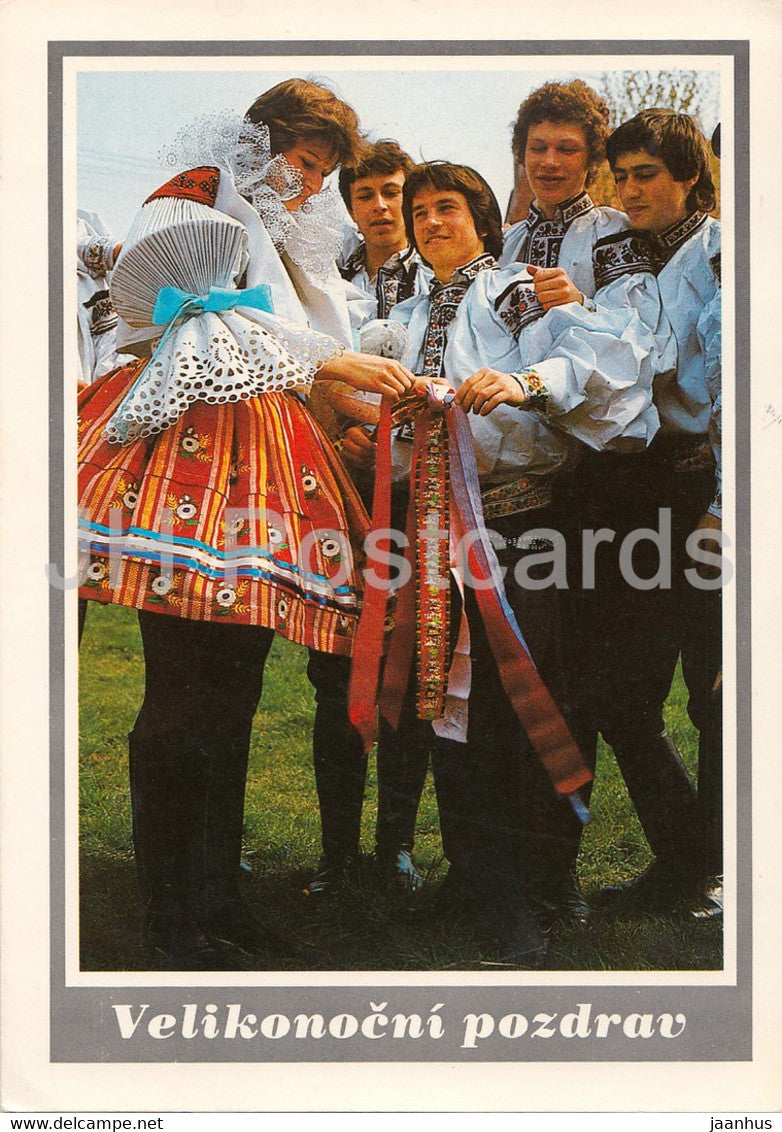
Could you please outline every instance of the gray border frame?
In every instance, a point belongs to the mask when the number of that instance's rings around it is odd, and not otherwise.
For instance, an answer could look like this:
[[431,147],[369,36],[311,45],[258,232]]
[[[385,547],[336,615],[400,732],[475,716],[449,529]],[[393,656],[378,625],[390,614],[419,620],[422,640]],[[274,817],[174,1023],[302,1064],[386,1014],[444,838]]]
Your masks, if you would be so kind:
[[[365,1062],[739,1061],[752,1059],[751,658],[750,494],[750,296],[746,286],[735,295],[736,386],[736,545],[734,549],[737,584],[737,794],[738,902],[736,986],[659,986],[640,978],[631,986],[442,986],[434,973],[428,985],[266,987],[190,986],[65,987],[65,716],[65,607],[63,590],[50,588],[50,992],[50,1058],[57,1063],[144,1062]],[[63,357],[63,149],[62,126],[63,62],[65,57],[126,56],[265,56],[373,55],[528,56],[643,54],[730,55],[734,61],[735,191],[734,248],[737,278],[750,279],[749,148],[749,42],[741,40],[491,41],[137,41],[50,41],[48,46],[49,206],[49,409],[50,561],[63,570],[65,543]],[[387,1013],[420,1013],[423,1018],[440,1002],[444,1037],[373,1041],[329,1036],[319,1039],[186,1039],[176,1033],[164,1041],[151,1038],[140,1026],[132,1040],[121,1039],[112,1005],[131,1002],[134,1012],[145,1002],[150,1004],[145,1016],[168,1012],[181,1019],[183,1003],[215,1004],[222,1019],[228,1003],[237,1003],[257,1016],[321,1012],[327,1018],[346,1011],[361,1019],[372,1013],[370,1003],[388,1002]],[[562,1014],[577,1010],[580,1003],[591,1003],[592,1012],[687,1014],[687,1028],[675,1041],[659,1036],[630,1040],[620,1034],[602,1039],[566,1038],[558,1034],[539,1042],[530,1033],[512,1041],[495,1033],[472,1050],[460,1048],[465,1013],[489,1012],[497,1019],[516,1011],[531,1020],[540,1012]]]

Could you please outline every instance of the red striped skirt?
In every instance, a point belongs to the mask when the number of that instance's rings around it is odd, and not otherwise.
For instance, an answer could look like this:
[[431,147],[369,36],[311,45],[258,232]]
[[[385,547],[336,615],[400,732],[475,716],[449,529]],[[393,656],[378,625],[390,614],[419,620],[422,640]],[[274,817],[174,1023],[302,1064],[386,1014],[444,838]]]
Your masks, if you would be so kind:
[[300,400],[291,393],[268,393],[248,400],[218,405],[196,402],[165,432],[121,447],[104,439],[104,427],[143,368],[144,362],[134,362],[110,373],[87,388],[79,397],[79,511],[82,597],[192,619],[270,627],[295,642],[329,653],[350,654],[360,604],[360,572],[368,523],[363,504],[332,445]]

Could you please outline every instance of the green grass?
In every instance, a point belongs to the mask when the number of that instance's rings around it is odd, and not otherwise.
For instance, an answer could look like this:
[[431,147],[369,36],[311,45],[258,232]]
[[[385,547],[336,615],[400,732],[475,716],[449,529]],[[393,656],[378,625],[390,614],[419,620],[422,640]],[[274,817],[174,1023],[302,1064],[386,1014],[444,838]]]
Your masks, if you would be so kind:
[[[252,956],[237,954],[236,970],[497,970],[482,952],[467,922],[433,923],[423,912],[376,888],[368,871],[354,890],[322,902],[305,897],[303,890],[319,854],[319,823],[310,748],[313,696],[305,675],[307,653],[277,637],[269,657],[251,751],[245,815],[244,857],[253,867],[244,879],[246,895],[263,925],[281,941],[279,947]],[[126,745],[143,693],[143,662],[135,613],[91,604],[81,649],[80,688],[80,859],[81,963],[83,970],[146,970],[150,964],[140,936],[141,911],[133,859]],[[722,967],[722,927],[718,921],[697,922],[682,915],[607,916],[596,911],[589,929],[557,933],[552,967],[562,970],[708,970]],[[604,882],[633,876],[651,857],[610,753],[601,748],[590,825],[586,828],[579,868],[587,897]],[[444,873],[433,787],[429,780],[421,802],[415,856],[427,879],[420,905]],[[691,770],[696,756],[695,735],[686,716],[684,688],[678,673],[666,714],[668,726]],[[363,848],[372,848],[376,799],[375,760],[370,760],[363,824]]]

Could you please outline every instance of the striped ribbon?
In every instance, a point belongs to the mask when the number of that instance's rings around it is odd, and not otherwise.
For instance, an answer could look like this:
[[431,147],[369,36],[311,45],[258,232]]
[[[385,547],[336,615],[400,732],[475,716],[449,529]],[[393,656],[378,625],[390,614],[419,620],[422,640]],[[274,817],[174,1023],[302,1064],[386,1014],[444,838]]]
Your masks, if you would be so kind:
[[[378,585],[367,580],[362,614],[356,636],[350,694],[350,718],[361,734],[367,751],[376,738],[376,704],[392,727],[397,730],[416,652],[416,607],[420,610],[421,575],[417,574],[419,533],[416,529],[422,503],[415,497],[421,486],[420,470],[432,429],[441,427],[444,414],[449,442],[444,456],[449,468],[441,473],[450,489],[445,514],[450,510],[453,535],[467,542],[470,575],[477,580],[476,597],[504,689],[530,741],[559,794],[566,795],[583,823],[590,817],[577,791],[593,778],[563,718],[538,673],[502,586],[499,564],[484,527],[479,483],[471,431],[463,409],[442,399],[442,392],[431,385],[416,420],[408,513],[406,558],[411,567],[411,577],[399,592],[381,687],[380,672],[389,595],[387,562],[376,558],[372,563]],[[390,524],[391,410],[385,400],[381,409],[372,525],[373,531],[387,530]],[[424,642],[419,634],[418,681],[418,710],[430,700],[419,679],[428,669],[419,649]],[[446,685],[443,674],[438,709],[445,707]],[[442,648],[448,649],[449,625],[443,625]]]

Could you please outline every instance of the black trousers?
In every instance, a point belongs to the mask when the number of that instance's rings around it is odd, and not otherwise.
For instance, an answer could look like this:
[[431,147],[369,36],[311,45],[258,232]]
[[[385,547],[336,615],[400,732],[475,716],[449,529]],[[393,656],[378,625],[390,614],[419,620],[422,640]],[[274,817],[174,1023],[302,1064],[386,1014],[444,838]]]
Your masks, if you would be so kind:
[[[468,741],[466,745],[434,738],[433,769],[445,856],[468,878],[471,889],[517,899],[520,886],[537,883],[550,868],[553,859],[564,854],[579,836],[580,824],[568,802],[557,795],[506,694],[478,611],[474,593],[467,589],[467,609],[471,632],[472,685],[469,706]],[[559,593],[552,581],[551,553],[540,547],[525,549],[523,545],[498,549],[497,556],[504,573],[505,596],[515,615],[537,670],[566,719],[569,715],[569,682],[562,636]],[[491,526],[500,536],[518,541],[534,529],[552,529],[553,511],[548,507],[494,521]]]
[[[670,444],[664,441],[644,453],[628,455],[587,453],[575,471],[561,481],[558,495],[559,513],[569,543],[569,588],[565,600],[574,684],[574,727],[583,750],[593,760],[599,731],[611,746],[653,853],[680,870],[721,871],[721,715],[717,680],[721,664],[721,605],[719,592],[694,587],[684,573],[690,565],[685,543],[714,496],[714,477],[710,468],[678,469]],[[680,655],[689,695],[688,713],[700,733],[698,800],[678,753],[666,732],[663,711]],[[603,529],[615,532],[613,539],[596,546],[593,588],[582,558],[583,534]],[[650,538],[639,539],[623,570],[619,547],[640,530],[661,532],[662,553]],[[637,579],[658,581],[646,589],[629,578],[630,564]]]
[[[551,838],[562,834],[547,825],[552,810],[560,817],[562,826],[578,822],[567,803],[558,798],[528,740],[504,690],[473,590],[466,588],[465,607],[470,626],[472,676],[466,744],[437,737],[430,723],[416,719],[414,691],[411,686],[396,733],[384,723],[378,750],[398,767],[411,767],[408,781],[415,781],[414,767],[424,767],[431,756],[444,854],[454,875],[473,902],[490,912],[524,911],[525,885],[549,853]],[[505,591],[537,666],[564,711],[567,698],[557,591],[554,587],[530,588],[517,568],[522,561],[536,559],[540,552],[510,547],[497,553],[505,574]],[[499,535],[517,539],[533,528],[550,528],[553,516],[547,508],[496,521],[492,525]],[[452,588],[452,636],[460,603],[458,591]],[[529,570],[534,581],[549,574],[550,565],[534,567]],[[533,812],[539,828],[531,835],[528,823]],[[405,793],[400,789],[398,811],[405,808]]]
[[[264,668],[274,635],[270,629],[194,621],[141,612],[139,617],[146,667],[145,696],[130,741],[130,767],[135,846],[143,894],[152,907],[209,915],[237,898],[245,786],[252,722],[261,696]],[[366,763],[361,740],[346,718],[349,660],[312,651],[307,673],[316,690],[316,715],[313,738],[316,779],[322,815],[324,852],[333,856],[357,852]]]

